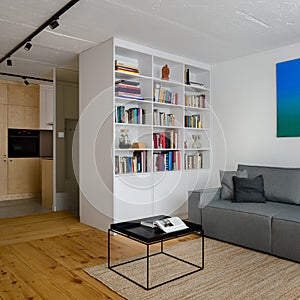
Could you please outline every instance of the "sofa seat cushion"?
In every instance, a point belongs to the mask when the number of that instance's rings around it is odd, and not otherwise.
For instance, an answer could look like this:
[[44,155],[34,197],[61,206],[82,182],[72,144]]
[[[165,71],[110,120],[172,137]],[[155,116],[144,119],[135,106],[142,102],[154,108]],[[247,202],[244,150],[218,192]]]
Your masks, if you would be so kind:
[[270,253],[271,251],[271,232],[272,218],[280,209],[282,207],[286,206],[286,204],[271,202],[261,203],[236,203],[225,200],[214,200],[202,209],[202,223],[205,235],[211,237],[257,250]]
[[280,212],[273,217],[272,224],[272,254],[280,256],[286,258],[291,259],[295,261],[300,262],[300,206],[292,205],[285,205],[284,209],[280,210]]
[[300,206],[296,205],[284,205],[283,209],[280,210],[274,217],[274,219],[280,220],[284,221],[295,222],[300,224]]
[[264,183],[265,196],[268,201],[283,202],[283,203],[296,204],[300,205],[300,168],[286,168],[274,167],[258,166],[244,165],[238,164],[238,171],[247,170],[249,178],[253,178],[259,175],[263,175]]
[[209,203],[208,206],[211,207],[222,209],[229,210],[246,213],[251,214],[259,215],[263,216],[272,217],[282,210],[286,207],[286,204],[268,201],[264,203],[250,203],[252,202],[239,203],[222,200],[214,200]]

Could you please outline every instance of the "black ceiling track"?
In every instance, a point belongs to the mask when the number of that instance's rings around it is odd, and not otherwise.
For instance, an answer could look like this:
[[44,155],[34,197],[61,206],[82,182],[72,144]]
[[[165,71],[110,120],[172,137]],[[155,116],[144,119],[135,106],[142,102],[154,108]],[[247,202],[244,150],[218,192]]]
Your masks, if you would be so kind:
[[37,35],[53,22],[55,20],[56,20],[63,14],[72,7],[78,2],[81,0],[73,0],[69,2],[46,21],[31,34],[28,36],[21,42],[10,51],[4,56],[0,59],[0,64],[7,59],[11,57],[12,53],[13,54],[22,47],[28,42],[30,41]]
[[40,81],[53,82],[53,80],[49,79],[42,78],[29,76],[25,75],[14,74],[8,73],[0,72],[0,75],[3,75],[12,77],[16,77],[24,79],[29,79],[36,80]]

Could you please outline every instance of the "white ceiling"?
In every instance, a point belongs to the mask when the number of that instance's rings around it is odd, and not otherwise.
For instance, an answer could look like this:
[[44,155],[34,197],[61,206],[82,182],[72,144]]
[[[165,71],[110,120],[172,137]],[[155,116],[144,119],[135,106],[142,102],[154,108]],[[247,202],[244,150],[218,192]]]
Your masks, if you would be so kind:
[[[28,52],[21,49],[13,55],[13,67],[7,67],[5,62],[0,65],[0,72],[5,72],[51,78],[53,66],[69,70],[78,70],[77,54],[102,42],[113,36],[211,64],[295,43],[300,42],[300,0],[176,0],[81,0],[60,18],[60,26],[53,31],[49,29],[42,31],[32,42],[34,47]],[[68,0],[0,0],[0,56],[3,56],[68,2]]]

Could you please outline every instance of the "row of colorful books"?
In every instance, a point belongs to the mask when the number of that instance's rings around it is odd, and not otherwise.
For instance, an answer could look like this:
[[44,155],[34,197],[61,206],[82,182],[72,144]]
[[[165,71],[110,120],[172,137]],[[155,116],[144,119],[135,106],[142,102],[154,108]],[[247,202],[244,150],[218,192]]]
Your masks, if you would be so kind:
[[137,107],[126,109],[123,105],[121,106],[117,106],[115,110],[115,121],[116,123],[133,124],[145,124],[146,118],[146,113],[144,109]]
[[141,90],[140,83],[135,81],[131,81],[122,79],[121,80],[117,80],[115,83],[115,96],[120,97],[134,99],[140,100],[144,100],[144,99],[141,95]]
[[197,153],[199,154],[185,154],[185,169],[199,169],[203,168],[203,158],[202,153]]
[[205,108],[205,96],[204,94],[198,95],[190,95],[186,94],[185,97],[185,106],[193,107],[198,108]]
[[203,125],[202,120],[202,116],[199,114],[195,114],[197,115],[185,115],[185,127],[192,128],[202,128]]
[[135,75],[139,74],[138,60],[137,59],[133,59],[126,57],[118,57],[115,61],[115,70],[121,72],[129,74]]
[[172,104],[178,105],[179,96],[178,93],[174,93],[167,89],[163,87],[161,87],[161,84],[157,83],[154,88],[153,101],[156,102]]
[[173,114],[166,114],[165,112],[161,112],[157,110],[159,109],[154,109],[153,112],[153,123],[154,125],[167,126],[175,126],[175,115]]
[[155,149],[177,149],[178,147],[178,134],[177,130],[165,130],[164,132],[154,133],[153,134],[153,144]]
[[147,172],[147,151],[142,150],[144,151],[134,151],[132,156],[115,156],[115,174],[141,173],[146,172]]
[[180,151],[161,151],[163,152],[153,154],[153,161],[154,171],[171,171],[180,170]]

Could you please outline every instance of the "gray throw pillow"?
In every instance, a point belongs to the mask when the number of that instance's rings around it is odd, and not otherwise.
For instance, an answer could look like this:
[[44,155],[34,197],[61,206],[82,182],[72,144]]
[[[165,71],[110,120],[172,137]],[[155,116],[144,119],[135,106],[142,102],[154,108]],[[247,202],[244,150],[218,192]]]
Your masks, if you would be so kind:
[[221,190],[221,199],[233,200],[234,196],[234,192],[233,177],[234,176],[241,178],[248,178],[248,174],[247,170],[239,171],[224,171],[220,170]]

